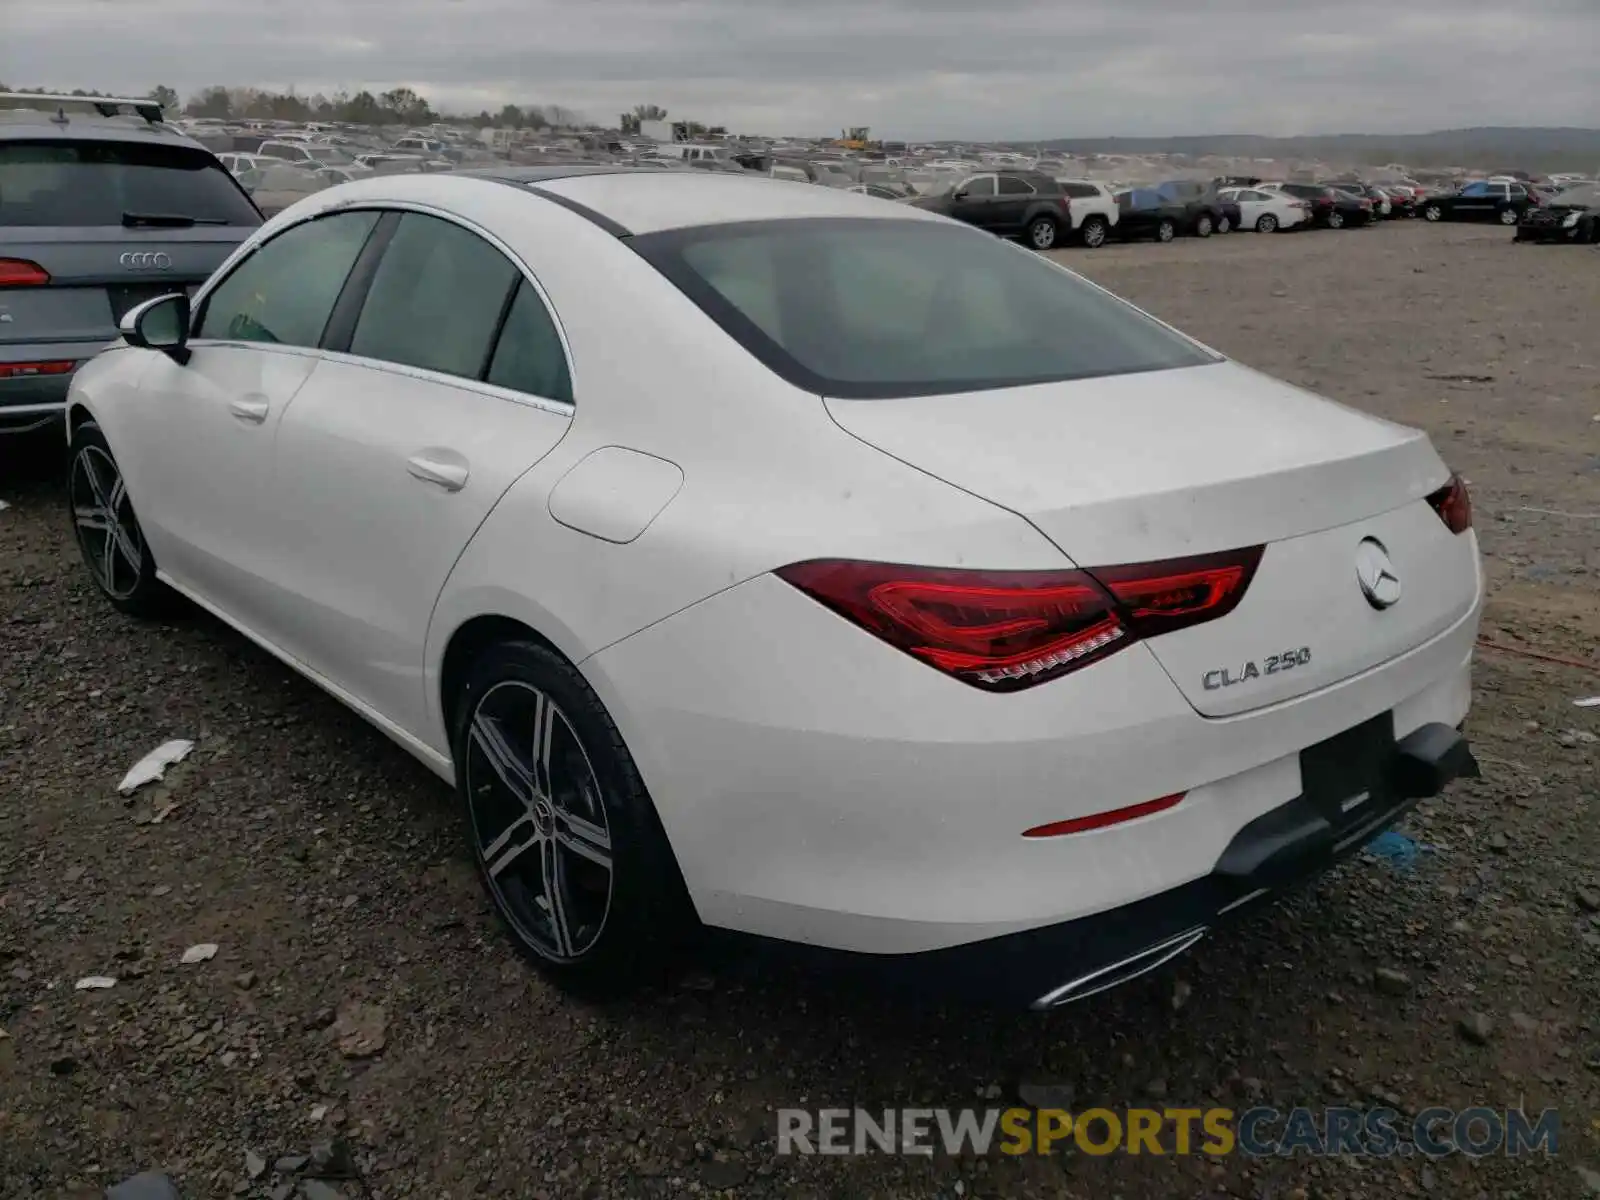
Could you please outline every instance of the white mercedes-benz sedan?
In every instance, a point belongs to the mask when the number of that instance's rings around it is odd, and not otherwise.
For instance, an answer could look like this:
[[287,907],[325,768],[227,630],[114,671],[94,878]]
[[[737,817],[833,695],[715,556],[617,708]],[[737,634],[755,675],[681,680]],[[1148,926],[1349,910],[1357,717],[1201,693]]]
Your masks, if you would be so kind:
[[1190,947],[1226,916],[1310,877],[1476,766],[1462,733],[1482,584],[1467,492],[1423,436],[1238,366],[1036,253],[936,215],[838,190],[750,177],[576,166],[370,178],[315,193],[268,222],[193,296],[161,296],[130,312],[119,343],[80,370],[70,390],[70,510],[89,571],[111,604],[144,615],[177,592],[236,628],[360,713],[456,788],[483,881],[519,948],[561,982],[616,987],[705,929],[756,935],[1011,1003],[1049,1008],[1140,974]]

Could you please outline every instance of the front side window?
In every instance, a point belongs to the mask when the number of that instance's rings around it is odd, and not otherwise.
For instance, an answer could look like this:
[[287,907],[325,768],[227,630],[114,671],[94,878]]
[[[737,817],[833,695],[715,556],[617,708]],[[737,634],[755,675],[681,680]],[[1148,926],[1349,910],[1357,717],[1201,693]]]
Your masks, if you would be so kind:
[[968,229],[931,222],[846,219],[785,221],[697,227],[635,237],[630,243],[747,349],[788,382],[822,395],[867,399],[972,391],[1200,365],[1217,359],[1144,314],[1040,257]]
[[435,217],[408,212],[402,216],[373,277],[348,350],[351,354],[476,379],[481,378],[505,301],[520,276],[513,264],[497,249],[469,230]]
[[974,198],[992,196],[996,194],[996,180],[994,176],[978,176],[966,181],[958,190],[964,192],[966,196]]
[[316,348],[346,279],[378,219],[376,211],[335,213],[292,227],[255,250],[208,295],[196,324],[194,336]]

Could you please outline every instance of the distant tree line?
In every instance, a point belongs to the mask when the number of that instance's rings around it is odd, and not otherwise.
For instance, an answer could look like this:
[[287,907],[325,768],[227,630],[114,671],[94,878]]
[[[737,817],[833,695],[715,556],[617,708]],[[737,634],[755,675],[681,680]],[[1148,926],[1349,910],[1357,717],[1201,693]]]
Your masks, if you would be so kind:
[[[585,124],[580,115],[559,105],[507,104],[495,114],[485,110],[472,117],[445,117],[413,89],[401,87],[377,94],[365,89],[356,92],[340,91],[330,96],[318,93],[303,97],[292,90],[280,93],[257,88],[214,85],[201,89],[184,103],[175,88],[160,84],[143,97],[158,102],[164,110],[191,116],[235,120],[333,121],[367,125],[423,125],[446,119],[465,120],[478,127],[495,126],[521,129],[574,128]],[[0,92],[52,92],[57,90],[43,87],[11,87],[0,82]],[[75,96],[104,96],[112,93],[76,88],[66,93]]]

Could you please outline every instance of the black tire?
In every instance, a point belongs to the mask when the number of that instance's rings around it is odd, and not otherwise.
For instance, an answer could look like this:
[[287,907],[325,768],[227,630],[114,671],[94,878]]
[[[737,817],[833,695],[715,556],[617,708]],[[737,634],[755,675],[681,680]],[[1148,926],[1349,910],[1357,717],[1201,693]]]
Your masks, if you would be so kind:
[[1097,216],[1090,216],[1085,219],[1080,227],[1079,234],[1085,246],[1089,248],[1097,248],[1102,246],[1108,241],[1108,225],[1104,218]]
[[1269,233],[1276,232],[1280,226],[1278,220],[1273,214],[1267,213],[1261,215],[1255,224],[1256,231],[1260,233]]
[[1162,219],[1158,224],[1155,231],[1155,237],[1158,242],[1169,243],[1173,241],[1176,235],[1176,225],[1169,219]]
[[164,615],[173,609],[174,595],[156,576],[156,562],[143,534],[109,444],[97,422],[85,420],[73,430],[69,446],[67,508],[76,541],[96,587],[118,612],[147,619]]
[[1027,243],[1032,248],[1041,252],[1055,248],[1058,242],[1059,226],[1055,219],[1045,214],[1036,217],[1029,223],[1026,234]]
[[1210,213],[1202,213],[1197,216],[1194,226],[1194,235],[1201,238],[1209,238],[1214,231],[1215,223]]
[[1443,212],[1442,207],[1436,204],[1427,204],[1423,210],[1423,215],[1426,220],[1430,222],[1440,222],[1443,218]]
[[[480,654],[455,700],[452,748],[467,837],[483,884],[517,951],[557,985],[579,994],[601,997],[628,991],[661,975],[699,927],[676,860],[637,768],[613,721],[583,676],[559,654],[537,642],[517,640],[497,643]],[[550,729],[542,766],[535,760],[535,729]],[[498,715],[525,706],[536,716],[526,724]],[[530,887],[529,869],[546,897],[553,877],[558,903],[550,903]],[[596,854],[603,850],[609,865],[602,868]],[[519,794],[506,782],[509,775],[524,792]]]

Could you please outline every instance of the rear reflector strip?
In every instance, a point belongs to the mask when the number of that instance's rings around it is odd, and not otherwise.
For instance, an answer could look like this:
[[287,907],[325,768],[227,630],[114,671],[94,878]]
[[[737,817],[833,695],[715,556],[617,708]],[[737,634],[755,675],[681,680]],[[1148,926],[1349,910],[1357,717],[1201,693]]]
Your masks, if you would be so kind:
[[1186,793],[1177,793],[1126,807],[1081,817],[1040,825],[1025,831],[1022,836],[1029,838],[1049,838],[1089,831],[1127,822],[1173,808],[1183,800]]
[[0,379],[61,375],[70,373],[78,365],[76,360],[9,363],[0,363]]

